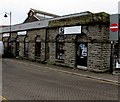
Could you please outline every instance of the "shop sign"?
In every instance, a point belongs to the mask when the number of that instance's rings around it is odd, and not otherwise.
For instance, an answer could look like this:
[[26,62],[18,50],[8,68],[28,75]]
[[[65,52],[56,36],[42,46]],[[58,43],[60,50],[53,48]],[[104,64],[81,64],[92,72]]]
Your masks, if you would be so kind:
[[10,35],[10,33],[5,33],[4,32],[3,37],[9,37]]
[[20,31],[22,32],[17,32],[17,35],[20,36],[25,36],[27,33],[27,31]]
[[73,26],[69,27],[64,27],[64,34],[80,34],[81,32],[81,26]]
[[116,68],[120,68],[120,63],[116,62]]

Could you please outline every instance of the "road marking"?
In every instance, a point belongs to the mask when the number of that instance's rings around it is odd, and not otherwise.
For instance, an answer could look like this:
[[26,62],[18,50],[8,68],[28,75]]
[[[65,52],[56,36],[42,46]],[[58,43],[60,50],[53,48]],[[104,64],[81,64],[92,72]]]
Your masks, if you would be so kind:
[[120,86],[120,84],[118,83],[109,82],[105,81],[102,81],[98,79],[89,78],[82,76],[70,74],[69,73],[59,72],[61,73],[72,76],[78,77],[86,79],[94,80],[99,82],[111,84],[115,85]]
[[[85,79],[95,80],[95,81],[103,82],[103,83],[113,84],[114,85],[120,86],[120,83],[117,82],[117,81],[112,82],[112,80],[108,80],[108,79],[107,80],[101,80],[102,78],[93,77],[93,76],[90,77],[86,75],[83,75],[83,74],[72,73],[72,72],[64,71],[65,70],[53,69],[54,68],[46,67],[45,65],[44,68],[49,69],[54,71],[57,71],[66,74],[67,75],[77,76],[77,77],[80,77]],[[20,63],[20,64],[30,65],[35,67],[42,67],[38,65],[30,64],[31,63],[19,62],[19,61],[16,61],[17,63]],[[5,59],[10,61],[13,62],[12,60],[9,60],[9,59]],[[108,80],[108,81],[107,80]]]
[[0,100],[3,102],[10,102],[8,99],[0,95]]

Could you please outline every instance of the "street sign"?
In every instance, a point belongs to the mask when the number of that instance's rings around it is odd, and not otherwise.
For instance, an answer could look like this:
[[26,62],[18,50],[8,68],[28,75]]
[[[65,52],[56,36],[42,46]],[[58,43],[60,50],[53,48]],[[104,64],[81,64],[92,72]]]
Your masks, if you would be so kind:
[[110,30],[113,32],[117,31],[118,29],[118,24],[114,23],[113,22],[110,26]]
[[109,34],[109,40],[112,41],[118,41],[120,35],[119,34],[119,23],[120,15],[118,14],[114,14],[110,15],[110,21]]

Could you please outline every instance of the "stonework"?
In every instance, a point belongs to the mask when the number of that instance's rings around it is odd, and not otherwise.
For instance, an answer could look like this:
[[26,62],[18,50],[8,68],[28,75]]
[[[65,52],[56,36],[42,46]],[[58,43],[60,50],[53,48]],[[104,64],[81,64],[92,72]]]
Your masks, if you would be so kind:
[[[71,18],[72,21],[71,22],[69,17],[69,19],[50,21],[48,27],[44,28],[27,30],[27,35],[23,36],[19,36],[18,37],[17,32],[13,32],[11,36],[17,40],[14,42],[13,43],[13,49],[12,54],[13,52],[13,57],[16,57],[17,54],[16,53],[16,42],[19,42],[19,56],[17,56],[18,57],[23,59],[27,59],[31,60],[38,61],[41,63],[45,63],[59,65],[65,66],[73,68],[77,68],[78,65],[81,70],[82,68],[82,64],[79,64],[79,59],[86,63],[84,66],[86,69],[87,70],[97,72],[105,72],[110,70],[110,59],[111,49],[111,45],[109,41],[109,27],[108,18],[107,14],[103,19],[101,17],[100,21],[104,20],[102,21],[104,22],[99,22],[96,15],[94,15],[94,19],[96,19],[97,20],[93,23],[92,19],[91,18],[92,15],[86,15],[85,17],[91,16],[89,17],[90,21],[86,21],[85,18],[79,17],[76,20],[76,17]],[[59,32],[59,28],[62,27],[70,25],[69,26],[77,25],[82,26],[82,30],[81,34],[72,34],[64,35],[66,34],[60,35]],[[80,57],[81,51],[80,46],[82,46],[83,44],[86,52],[87,50],[87,55],[84,55],[85,59],[83,61],[83,57]],[[28,54],[27,58],[24,54],[25,54],[25,38],[27,37],[28,44],[27,46],[29,50],[27,53],[29,53]],[[62,44],[58,46],[62,48],[62,50],[60,49],[58,49],[62,52],[59,52],[60,56],[62,56],[60,59],[57,55],[57,44]],[[8,39],[6,38],[3,39],[5,47],[7,48]],[[38,55],[40,52],[40,56],[35,56],[36,51],[38,51]],[[40,44],[40,46],[38,46],[36,42],[39,42]],[[36,37],[38,37],[40,38],[36,41]],[[83,20],[83,21],[81,20],[82,18]]]
[[101,43],[89,43],[88,46],[88,69],[92,71],[98,71],[96,72],[104,71],[108,71],[110,67],[109,64],[110,66],[110,44],[108,43],[105,44]]

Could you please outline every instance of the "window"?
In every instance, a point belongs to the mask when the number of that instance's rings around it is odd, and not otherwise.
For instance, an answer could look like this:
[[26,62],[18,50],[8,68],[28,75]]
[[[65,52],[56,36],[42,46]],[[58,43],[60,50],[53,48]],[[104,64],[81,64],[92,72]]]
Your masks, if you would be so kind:
[[35,55],[36,57],[40,57],[41,51],[41,47],[40,36],[37,36],[35,39]]
[[27,38],[25,36],[24,45],[24,56],[27,57],[28,57],[29,47],[29,43]]
[[59,42],[58,44],[57,42],[57,52],[56,50],[57,56],[56,55],[57,59],[59,59],[63,60],[64,58],[64,43],[63,42]]
[[64,47],[65,45],[64,40],[64,36],[62,34],[60,37],[60,34],[57,38],[56,47],[56,59],[64,60]]

